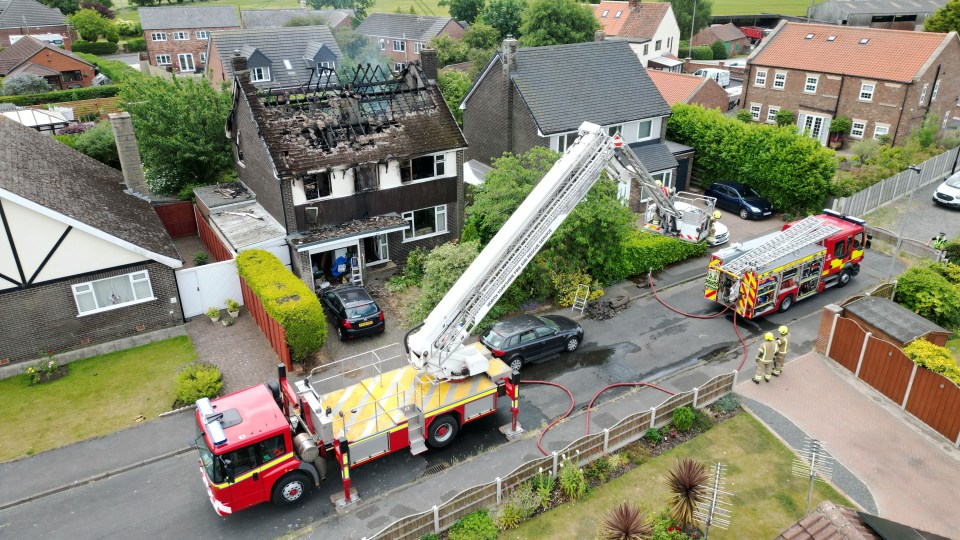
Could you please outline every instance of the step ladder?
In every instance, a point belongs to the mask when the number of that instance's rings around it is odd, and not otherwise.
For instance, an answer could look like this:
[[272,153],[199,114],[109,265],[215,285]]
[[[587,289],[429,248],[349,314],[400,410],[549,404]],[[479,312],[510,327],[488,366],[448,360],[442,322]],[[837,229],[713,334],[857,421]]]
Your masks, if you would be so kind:
[[410,451],[412,455],[418,455],[427,451],[424,434],[424,421],[423,414],[415,405],[407,404],[401,409],[407,418],[408,438]]
[[840,231],[839,227],[824,221],[816,216],[810,216],[771,238],[767,241],[730,262],[722,266],[725,271],[740,276],[748,269],[758,269],[771,262],[787,254],[820,241]]
[[352,285],[359,286],[363,285],[362,273],[359,262],[358,257],[351,257],[351,273],[350,280]]
[[582,314],[586,306],[589,297],[590,289],[588,285],[584,284],[579,284],[573,302],[572,311],[578,311]]

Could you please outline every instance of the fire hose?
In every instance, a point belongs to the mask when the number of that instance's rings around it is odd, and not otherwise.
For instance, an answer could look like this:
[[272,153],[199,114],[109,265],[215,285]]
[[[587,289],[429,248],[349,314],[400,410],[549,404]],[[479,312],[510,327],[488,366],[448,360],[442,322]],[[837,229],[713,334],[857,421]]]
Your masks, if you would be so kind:
[[557,387],[565,391],[568,395],[570,399],[570,405],[566,412],[552,422],[542,431],[537,440],[537,445],[541,452],[546,456],[550,455],[541,445],[541,441],[544,435],[555,425],[568,416],[572,412],[575,405],[575,400],[572,393],[565,387],[559,384],[547,381],[533,380],[521,380],[520,384],[539,384]]

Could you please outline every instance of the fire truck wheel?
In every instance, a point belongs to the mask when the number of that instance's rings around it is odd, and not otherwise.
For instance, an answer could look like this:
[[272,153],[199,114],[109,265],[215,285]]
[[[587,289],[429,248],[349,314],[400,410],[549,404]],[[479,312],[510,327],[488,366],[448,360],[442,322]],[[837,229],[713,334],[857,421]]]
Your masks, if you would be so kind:
[[446,414],[433,420],[429,427],[428,442],[431,447],[436,448],[445,447],[453,441],[459,430],[459,424],[453,416]]
[[838,278],[837,287],[841,288],[845,286],[849,283],[852,278],[852,273],[850,269],[843,269]]
[[297,472],[292,472],[279,480],[274,486],[272,490],[272,500],[274,504],[283,506],[295,504],[304,498],[309,491],[311,485],[309,480],[304,474]]
[[792,307],[793,301],[793,297],[788,295],[782,299],[779,310],[781,312],[786,312]]

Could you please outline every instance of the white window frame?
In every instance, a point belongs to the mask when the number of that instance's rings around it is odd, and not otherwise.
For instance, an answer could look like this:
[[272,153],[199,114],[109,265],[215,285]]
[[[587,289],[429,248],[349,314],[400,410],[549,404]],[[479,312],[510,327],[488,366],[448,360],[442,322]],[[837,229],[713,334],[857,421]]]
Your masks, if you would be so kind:
[[418,54],[426,47],[425,43],[421,42],[415,42],[414,45],[414,51],[417,55]]
[[195,35],[196,39],[201,40],[208,40],[210,32],[206,30],[196,30]]
[[206,52],[201,52],[199,53],[200,63],[201,65],[206,66]]
[[924,83],[920,94],[918,105],[920,106],[924,105],[925,100],[929,86],[929,83]]
[[655,43],[655,51],[660,51],[662,48],[662,40],[656,40]]
[[319,63],[320,67],[332,69],[336,69],[336,63],[333,61],[322,61]]
[[[196,71],[196,64],[194,61],[192,53],[178,53],[178,67],[181,72],[187,72],[187,73]],[[184,60],[189,57],[189,64],[191,65],[191,69],[184,69]]]
[[932,103],[936,100],[938,93],[940,85],[942,79],[937,79],[937,80],[934,85],[933,90],[931,94],[930,101]]
[[[862,82],[860,91],[858,96],[858,100],[866,102],[872,102],[876,91],[876,84],[872,83]],[[869,91],[866,90],[866,87],[870,87]]]
[[[656,138],[659,134],[653,132],[653,119],[648,119],[646,120],[641,120],[638,125],[637,138],[637,142],[641,141],[650,140]],[[644,125],[649,126],[649,132],[647,136],[642,136],[642,130]]]
[[750,109],[751,117],[753,121],[760,121],[762,109],[762,104],[758,103],[750,103]]
[[578,131],[573,131],[571,132],[558,134],[557,151],[561,153],[565,152],[567,148],[573,144],[576,139],[578,135]]
[[393,52],[406,52],[406,42],[403,40],[393,40]]
[[762,70],[758,69],[755,74],[754,86],[761,87],[765,87],[767,78],[768,71],[766,69]]
[[189,36],[189,32],[183,31],[176,31],[174,32],[173,33],[173,39],[176,41],[185,41],[190,39]]
[[876,139],[881,136],[885,135],[889,135],[889,130],[890,126],[886,124],[876,124],[873,134],[873,139]]
[[167,41],[167,36],[166,32],[151,32],[151,41]]
[[394,72],[400,73],[406,66],[406,63],[401,62],[397,62],[395,63],[394,64]]
[[819,76],[811,75],[807,75],[805,81],[803,93],[815,94],[817,89],[818,85]]
[[[148,271],[144,270],[122,275],[81,283],[75,284],[71,286],[78,313],[78,317],[86,316],[155,300]],[[124,276],[128,278],[131,291],[135,299],[127,302],[102,306],[98,304],[93,288],[94,283],[115,279]],[[84,296],[89,295],[92,299],[95,308],[87,311],[81,311],[78,299],[82,294]],[[135,284],[146,282],[149,293],[149,297],[137,298]]]
[[649,43],[645,43],[644,46],[643,52],[644,56],[648,55],[649,53]]
[[386,50],[386,40],[382,38],[379,39],[380,50]]
[[601,15],[602,19],[603,18],[607,17],[609,10],[604,10]]
[[271,75],[269,67],[255,67],[250,69],[250,78],[251,82],[267,82],[271,81]]
[[767,113],[766,122],[772,124],[776,124],[776,115],[780,108],[778,107],[770,106]]
[[608,132],[609,136],[613,136],[618,133],[620,133],[622,137],[623,126],[622,124],[618,124],[616,125],[611,125],[606,127],[606,128]]
[[856,139],[863,139],[864,135],[866,131],[867,121],[858,119],[853,119],[851,123],[850,137]]
[[[402,216],[410,225],[410,227],[402,230],[402,242],[407,242],[416,241],[448,233],[448,222],[447,218],[446,205],[433,206],[434,216],[434,232],[422,235],[416,235],[416,224],[414,221],[414,215],[416,211],[429,210],[431,207],[403,213]],[[442,227],[439,225],[442,218]],[[413,234],[408,234],[411,230]]]
[[672,37],[668,37],[667,40],[667,48],[668,50],[672,50]]
[[787,77],[787,72],[775,72],[772,88],[776,90],[781,90],[785,89]]
[[156,61],[158,66],[167,65],[172,65],[172,56],[169,54],[157,54],[156,57]]

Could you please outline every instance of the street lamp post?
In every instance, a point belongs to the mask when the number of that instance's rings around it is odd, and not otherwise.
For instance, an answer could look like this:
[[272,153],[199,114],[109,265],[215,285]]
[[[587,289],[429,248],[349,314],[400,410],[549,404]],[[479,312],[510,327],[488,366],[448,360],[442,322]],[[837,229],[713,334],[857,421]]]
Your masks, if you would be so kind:
[[[891,261],[886,281],[889,282],[891,278],[893,270],[901,248],[904,231],[908,213],[912,205],[912,201],[915,193],[919,186],[919,180],[918,182],[918,187],[910,190],[907,206],[903,216],[894,252],[891,258]],[[921,174],[921,167],[914,165],[911,165],[906,168],[919,174]]]
[[688,58],[692,56],[692,48],[693,46],[692,41],[694,34],[695,22],[696,8],[697,0],[692,0],[693,6],[691,21],[691,29],[688,44]]

